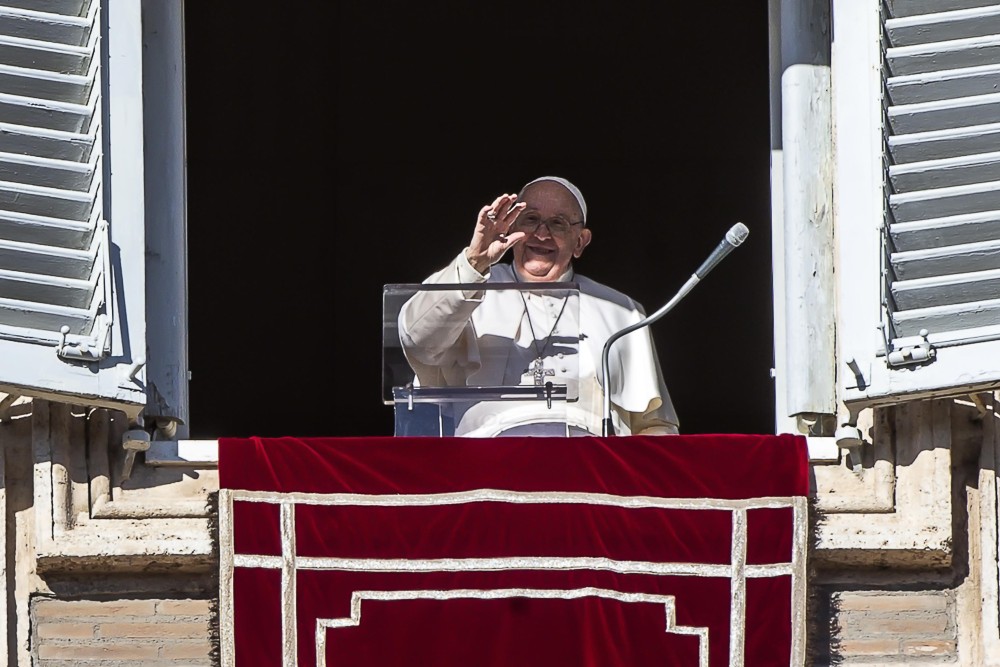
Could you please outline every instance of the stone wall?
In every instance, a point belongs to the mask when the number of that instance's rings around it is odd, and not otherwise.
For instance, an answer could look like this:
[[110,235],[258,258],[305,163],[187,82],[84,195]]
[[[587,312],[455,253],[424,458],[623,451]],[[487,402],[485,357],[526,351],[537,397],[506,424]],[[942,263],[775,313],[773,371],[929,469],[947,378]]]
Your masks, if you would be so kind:
[[953,591],[857,590],[823,586],[819,611],[825,626],[816,655],[826,664],[862,664],[874,662],[908,664],[950,664],[958,661],[955,598]]
[[811,554],[810,665],[961,665],[971,667],[1000,667],[1000,601],[998,597],[997,487],[996,474],[1000,451],[1000,426],[996,395],[986,395],[909,402],[874,412],[865,430],[870,442],[855,456],[846,451],[839,465],[814,465],[814,540]]
[[140,664],[146,667],[154,667],[172,665],[209,666],[214,664],[211,625],[211,601],[195,599],[163,599],[69,600],[34,597],[31,606],[32,650],[34,663],[40,667],[98,666],[111,667]]

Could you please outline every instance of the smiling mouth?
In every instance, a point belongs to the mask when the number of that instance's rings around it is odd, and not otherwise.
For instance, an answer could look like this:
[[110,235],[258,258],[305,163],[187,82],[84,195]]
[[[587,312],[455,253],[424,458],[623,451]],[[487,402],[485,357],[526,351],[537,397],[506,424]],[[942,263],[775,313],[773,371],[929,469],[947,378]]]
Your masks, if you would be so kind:
[[534,245],[527,245],[525,248],[533,254],[545,256],[551,255],[557,251],[552,248],[548,248],[540,246]]

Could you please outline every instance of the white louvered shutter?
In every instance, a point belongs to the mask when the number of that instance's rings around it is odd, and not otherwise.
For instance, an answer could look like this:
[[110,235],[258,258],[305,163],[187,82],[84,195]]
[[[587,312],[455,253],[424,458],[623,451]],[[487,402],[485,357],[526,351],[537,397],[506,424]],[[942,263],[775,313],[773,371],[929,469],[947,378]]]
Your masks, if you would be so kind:
[[[0,0],[0,388],[7,392],[40,395],[66,400],[86,396],[93,402],[141,404],[145,399],[141,366],[145,353],[141,272],[143,263],[142,169],[138,169],[138,192],[128,153],[136,152],[141,166],[142,152],[141,118],[138,133],[122,111],[114,116],[110,96],[120,94],[126,106],[136,96],[134,68],[141,72],[139,1],[109,16],[98,0]],[[122,45],[115,50],[102,35],[102,23],[120,28],[110,31]],[[120,167],[112,182],[112,154]],[[136,62],[128,65],[129,53],[135,53]],[[112,185],[124,191],[112,197]]]
[[[846,325],[843,338],[850,367],[839,366],[847,378],[845,399],[876,403],[914,397],[961,393],[1000,386],[1000,2],[993,0],[884,0],[879,16],[880,48],[873,49],[881,74],[881,90],[869,93],[877,106],[881,100],[881,121],[876,120],[882,164],[880,256],[880,315],[871,327],[877,337],[869,345],[861,344],[867,299],[849,290],[840,298]],[[842,215],[838,225],[845,268],[868,251],[854,244],[866,242],[865,225],[877,225],[865,215]],[[867,197],[864,186],[840,195],[845,208]],[[854,69],[853,82],[842,72],[843,88],[865,86],[862,69]],[[837,148],[848,154],[858,149],[847,144],[866,135],[844,133]],[[851,180],[852,164],[845,161],[842,171]],[[845,124],[856,122],[845,104]],[[876,353],[866,359],[867,351],[877,345]]]

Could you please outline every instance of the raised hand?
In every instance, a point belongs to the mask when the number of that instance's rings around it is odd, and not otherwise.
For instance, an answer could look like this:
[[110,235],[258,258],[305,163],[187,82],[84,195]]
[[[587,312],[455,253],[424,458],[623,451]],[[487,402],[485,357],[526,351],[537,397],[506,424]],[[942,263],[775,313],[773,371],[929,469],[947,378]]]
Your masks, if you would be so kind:
[[524,232],[512,231],[516,218],[525,207],[525,203],[516,203],[517,195],[503,194],[496,198],[493,203],[483,207],[479,212],[475,230],[467,251],[467,257],[471,265],[480,273],[486,273],[492,265],[499,261],[505,252],[527,236]]

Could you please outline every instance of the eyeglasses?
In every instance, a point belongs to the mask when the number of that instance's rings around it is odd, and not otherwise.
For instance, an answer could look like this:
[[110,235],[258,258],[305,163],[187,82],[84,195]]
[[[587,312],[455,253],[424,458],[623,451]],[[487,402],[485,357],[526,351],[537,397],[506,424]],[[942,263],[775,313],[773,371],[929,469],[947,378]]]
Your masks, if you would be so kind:
[[542,219],[539,215],[531,213],[520,215],[516,220],[515,225],[518,229],[530,233],[534,233],[540,225],[544,225],[553,236],[564,237],[568,235],[573,227],[579,225],[583,225],[584,221],[571,222],[563,218],[558,216],[546,219]]

